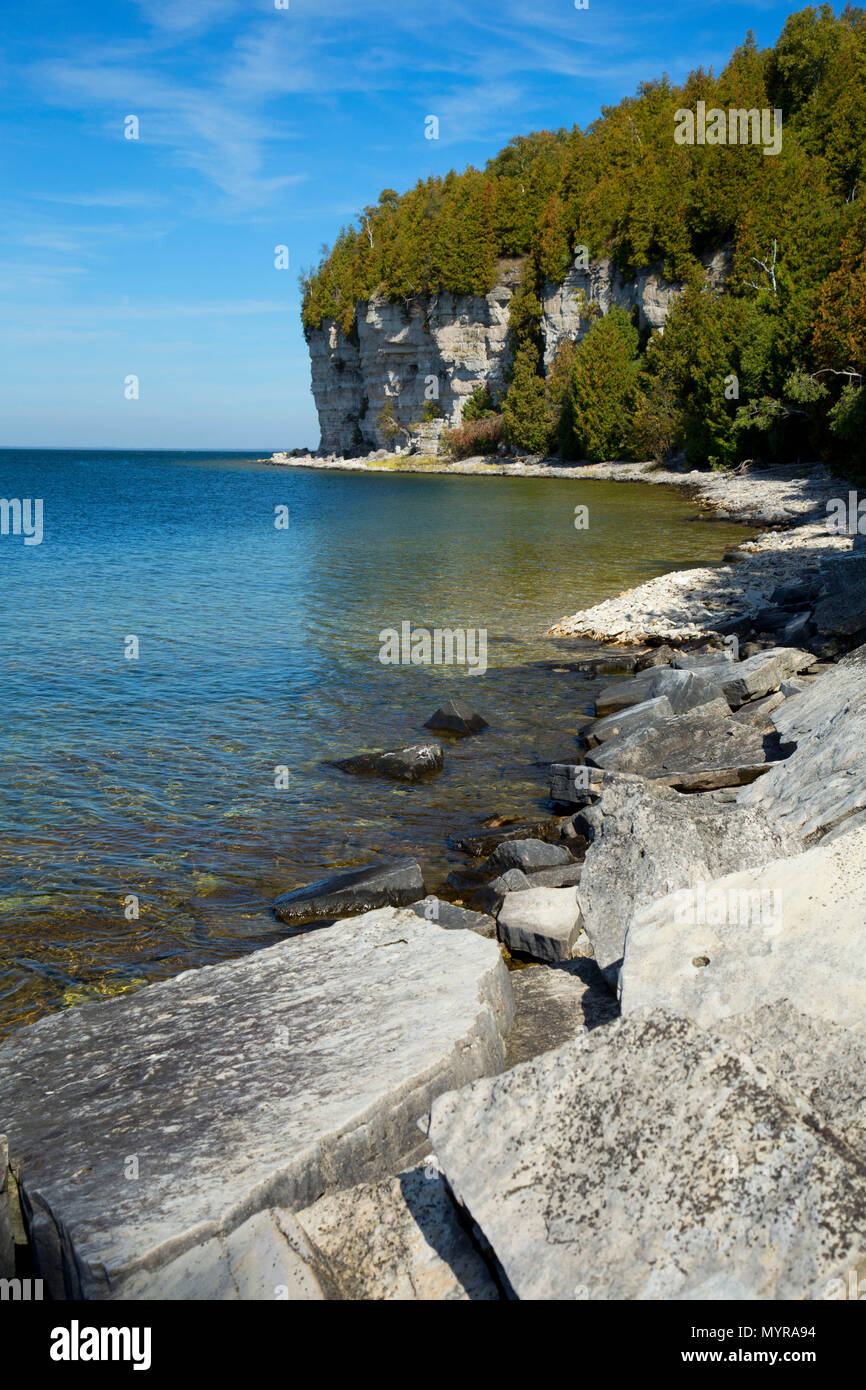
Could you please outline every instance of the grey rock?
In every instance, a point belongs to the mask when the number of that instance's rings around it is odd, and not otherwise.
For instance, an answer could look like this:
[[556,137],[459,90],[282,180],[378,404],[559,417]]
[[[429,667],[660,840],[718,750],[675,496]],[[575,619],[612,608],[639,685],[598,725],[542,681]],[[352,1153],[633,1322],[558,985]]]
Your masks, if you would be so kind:
[[[331,1190],[384,1176],[418,1153],[417,1121],[441,1091],[502,1068],[513,1011],[510,983],[498,946],[469,931],[445,933],[406,910],[384,909],[278,945],[225,965],[190,971],[131,995],[50,1016],[12,1035],[0,1047],[0,1130],[8,1135],[11,1159],[17,1167],[38,1270],[53,1297],[120,1298],[133,1275],[138,1296],[160,1296],[161,1271],[195,1248],[227,1237],[251,1217],[275,1207],[297,1211]],[[130,1155],[138,1162],[138,1180],[127,1177]]]
[[210,1237],[171,1258],[159,1269],[158,1278],[146,1267],[133,1271],[118,1291],[109,1290],[100,1296],[110,1299],[154,1301],[323,1301],[338,1294],[331,1289],[317,1266],[321,1263],[292,1215],[286,1209],[272,1208],[256,1213],[229,1233]]
[[814,1111],[862,1160],[866,1160],[866,1115],[862,1101],[864,1066],[866,1062],[866,1040],[861,1032],[847,1030],[825,1019],[818,1020],[799,1011],[785,999],[748,1012],[718,1020],[712,1029],[731,1049],[751,1058],[766,1071],[787,1082],[805,1098]]
[[8,1160],[8,1144],[5,1136],[0,1133],[0,1279],[13,1278],[15,1274],[15,1261],[14,1234],[11,1205],[10,1178]]
[[436,710],[424,727],[437,731],[444,731],[463,737],[479,733],[488,727],[487,721],[462,702],[450,700]]
[[734,657],[729,649],[715,651],[683,652],[676,655],[671,662],[674,669],[687,670],[711,670],[716,667],[730,663]]
[[499,1076],[440,1097],[431,1108],[430,1139],[454,1194],[481,1229],[515,1295],[522,1300],[799,1300],[823,1297],[828,1285],[856,1266],[866,1243],[866,1188],[862,1165],[834,1134],[814,1127],[806,1099],[689,1021],[659,1009],[594,1029]]
[[424,779],[441,771],[444,763],[444,757],[441,745],[434,743],[419,743],[401,748],[359,755],[333,761],[331,765],[346,773],[380,775],[389,779],[413,782]]
[[480,911],[497,914],[507,894],[524,891],[532,886],[528,877],[519,869],[510,869],[474,891],[472,900]]
[[661,1002],[708,1028],[720,1019],[784,999],[806,1014],[847,1027],[861,1027],[866,1019],[866,932],[862,888],[866,862],[866,829],[860,828],[830,843],[741,872],[731,873],[671,894],[635,912],[629,926],[619,984],[623,1015]]
[[640,703],[596,721],[589,730],[589,741],[591,746],[597,745],[612,737],[655,725],[674,716],[674,710],[666,696],[660,696]]
[[606,786],[598,807],[597,833],[587,852],[578,893],[584,924],[600,968],[614,981],[632,914],[670,892],[703,882],[748,865],[758,866],[796,849],[796,843],[771,827],[759,811],[746,811],[717,800],[713,794],[686,796],[637,778],[616,777]]
[[816,661],[814,654],[797,648],[774,647],[756,654],[741,662],[733,663],[729,672],[724,672],[720,680],[723,693],[729,704],[735,707],[778,690],[783,680],[806,669]]
[[768,725],[772,730],[775,726],[769,723],[769,715],[783,703],[786,697],[780,690],[762,698],[747,702],[736,711],[733,717],[739,721],[759,725],[763,728]]
[[635,671],[639,672],[653,667],[671,664],[676,654],[673,648],[666,644],[661,644],[638,658],[635,665]]
[[784,645],[795,645],[802,642],[808,638],[814,627],[811,611],[805,611],[790,619],[781,630],[780,639]]
[[525,875],[531,886],[542,887],[572,887],[577,885],[580,881],[582,866],[577,862],[530,871]]
[[274,903],[274,911],[279,920],[290,925],[298,925],[317,920],[325,920],[357,913],[363,913],[382,906],[403,906],[423,898],[426,891],[420,866],[415,859],[403,859],[390,864],[380,864],[342,871],[328,878],[279,896]]
[[585,806],[600,794],[604,775],[599,769],[591,768],[584,764],[551,764],[550,800],[564,805]]
[[659,777],[675,774],[744,766],[752,767],[766,761],[764,743],[760,732],[735,720],[726,702],[721,698],[651,727],[613,738],[587,754],[587,762],[605,770]]
[[496,923],[494,917],[478,912],[472,911],[439,898],[432,894],[411,905],[410,910],[418,916],[448,930],[472,930],[485,937],[496,938]]
[[783,704],[770,715],[783,743],[797,743],[795,751],[758,782],[739,793],[739,805],[760,809],[774,825],[808,845],[866,807],[866,763],[862,754],[866,743],[866,647],[861,647],[810,683],[809,688]]
[[656,667],[642,672],[631,679],[604,688],[596,698],[596,715],[600,718],[617,713],[630,706],[663,696],[667,697],[675,713],[680,714],[721,697],[721,677],[688,671],[680,671],[665,667]]
[[502,872],[507,869],[517,868],[526,873],[533,870],[572,863],[575,857],[565,845],[555,844],[533,839],[504,841],[494,850],[488,862],[489,870]]
[[817,633],[826,636],[851,636],[866,629],[866,556],[855,554],[840,557],[822,564],[823,596],[814,609],[814,620]]
[[324,1273],[330,1297],[353,1301],[496,1301],[500,1295],[485,1263],[459,1219],[457,1210],[431,1155],[429,1162],[377,1182],[364,1184],[326,1196],[297,1214],[296,1220],[314,1251],[316,1264]]
[[620,1015],[617,1000],[606,984],[595,962],[587,959],[575,959],[553,964],[540,964],[512,971],[511,982],[515,1009],[514,1024],[508,1038],[506,1056],[506,1068],[511,1068],[544,1052],[560,1046],[587,1028],[592,1028],[611,1021]]
[[810,604],[817,594],[819,587],[819,581],[817,575],[812,583],[800,583],[777,586],[770,596],[771,604],[781,607],[802,607]]
[[783,681],[780,687],[779,693],[786,699],[790,698],[799,694],[808,687],[808,681],[802,678],[796,679]]
[[479,858],[489,856],[498,845],[508,841],[532,839],[554,843],[559,842],[563,817],[547,817],[536,821],[526,822],[516,820],[494,827],[487,827],[473,834],[453,835],[448,836],[448,845],[470,856]]
[[575,888],[555,888],[531,887],[527,890],[505,896],[497,917],[499,938],[511,951],[529,955],[540,961],[558,961],[572,959],[581,930],[581,915]]

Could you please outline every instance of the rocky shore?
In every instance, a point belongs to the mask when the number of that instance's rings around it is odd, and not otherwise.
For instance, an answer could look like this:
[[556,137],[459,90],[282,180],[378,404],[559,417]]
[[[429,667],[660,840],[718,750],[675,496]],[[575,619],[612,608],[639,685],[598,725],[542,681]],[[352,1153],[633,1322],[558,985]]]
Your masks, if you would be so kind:
[[[866,1134],[861,1101],[866,993],[866,769],[866,561],[851,537],[827,532],[826,501],[848,490],[816,469],[794,480],[767,473],[675,476],[706,504],[769,527],[729,565],[664,577],[558,625],[561,647],[574,635],[616,639],[618,650],[570,663],[577,693],[588,676],[610,675],[570,759],[550,766],[550,802],[531,823],[500,813],[454,843],[467,862],[433,895],[414,859],[346,871],[277,899],[273,910],[292,935],[245,958],[42,1020],[0,1044],[0,1141],[0,1277],[26,1258],[11,1194],[18,1193],[34,1269],[55,1299],[844,1299],[866,1274]],[[344,761],[344,774],[423,782],[439,773],[453,737],[484,739],[485,715],[453,703],[430,718],[433,740]]]

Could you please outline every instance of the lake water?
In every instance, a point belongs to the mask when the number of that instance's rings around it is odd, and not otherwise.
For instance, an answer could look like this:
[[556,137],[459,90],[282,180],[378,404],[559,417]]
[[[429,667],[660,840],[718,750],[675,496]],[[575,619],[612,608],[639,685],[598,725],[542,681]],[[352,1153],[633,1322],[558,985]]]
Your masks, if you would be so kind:
[[[567,757],[592,700],[593,682],[540,666],[559,650],[541,635],[552,621],[666,570],[719,559],[745,528],[693,520],[694,505],[667,488],[590,481],[332,473],[276,468],[236,455],[16,451],[0,451],[0,497],[43,499],[43,542],[28,547],[21,536],[0,535],[2,828],[0,832],[0,1034],[43,1013],[119,992],[277,940],[284,933],[269,913],[272,897],[338,868],[396,854],[416,852],[434,889],[461,857],[445,849],[445,836],[496,812],[534,814],[545,802],[548,760]],[[449,693],[472,702],[492,726],[482,737],[446,745],[446,768],[437,780],[412,787],[345,775],[324,765],[327,759],[424,738],[423,722]],[[422,627],[487,629],[487,673],[381,664],[379,632],[406,621]],[[574,529],[577,505],[589,507],[589,530]],[[288,768],[288,788],[275,787],[276,767]],[[288,529],[274,526],[278,507],[288,507]],[[138,637],[138,660],[126,659],[128,637]],[[139,917],[127,920],[130,894],[139,899]]]

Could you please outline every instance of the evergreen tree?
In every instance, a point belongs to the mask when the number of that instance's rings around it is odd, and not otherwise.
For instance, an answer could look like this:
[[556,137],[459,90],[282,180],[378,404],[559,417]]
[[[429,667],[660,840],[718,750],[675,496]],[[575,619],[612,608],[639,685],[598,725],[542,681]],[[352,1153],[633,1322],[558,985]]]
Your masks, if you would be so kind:
[[592,325],[575,353],[570,390],[570,406],[576,455],[593,463],[621,457],[627,446],[628,424],[636,398],[638,334],[624,310],[615,308]]
[[508,438],[510,442],[532,454],[544,454],[548,450],[550,430],[548,414],[546,406],[544,382],[537,373],[536,351],[531,344],[527,344],[518,351],[514,364],[512,381],[503,404],[503,414]]

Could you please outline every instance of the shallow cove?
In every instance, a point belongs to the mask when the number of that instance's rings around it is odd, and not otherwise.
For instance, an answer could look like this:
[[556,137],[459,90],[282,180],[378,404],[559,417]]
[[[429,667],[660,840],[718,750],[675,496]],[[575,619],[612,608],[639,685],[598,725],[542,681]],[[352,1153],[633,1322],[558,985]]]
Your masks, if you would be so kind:
[[[445,850],[445,837],[495,813],[534,814],[547,796],[547,761],[568,756],[595,687],[586,677],[537,665],[572,649],[540,637],[551,622],[667,570],[712,562],[749,532],[744,526],[692,520],[695,505],[670,488],[598,481],[281,470],[237,455],[5,451],[0,454],[0,496],[44,499],[44,541],[28,548],[14,535],[0,538],[3,613],[0,753],[3,769],[0,1033],[55,1009],[122,991],[280,938],[268,907],[274,894],[380,856],[417,853],[433,888],[462,857]],[[445,772],[414,787],[340,774],[326,760],[427,738],[423,723],[449,693],[470,702],[491,724],[480,737],[445,744]],[[381,664],[379,633],[407,621],[418,627],[487,629],[487,673]],[[124,659],[125,638],[139,637],[139,660]],[[589,507],[589,529],[574,528],[576,506]],[[275,507],[289,506],[289,528],[275,528]],[[275,767],[288,768],[288,790],[274,788]]]

